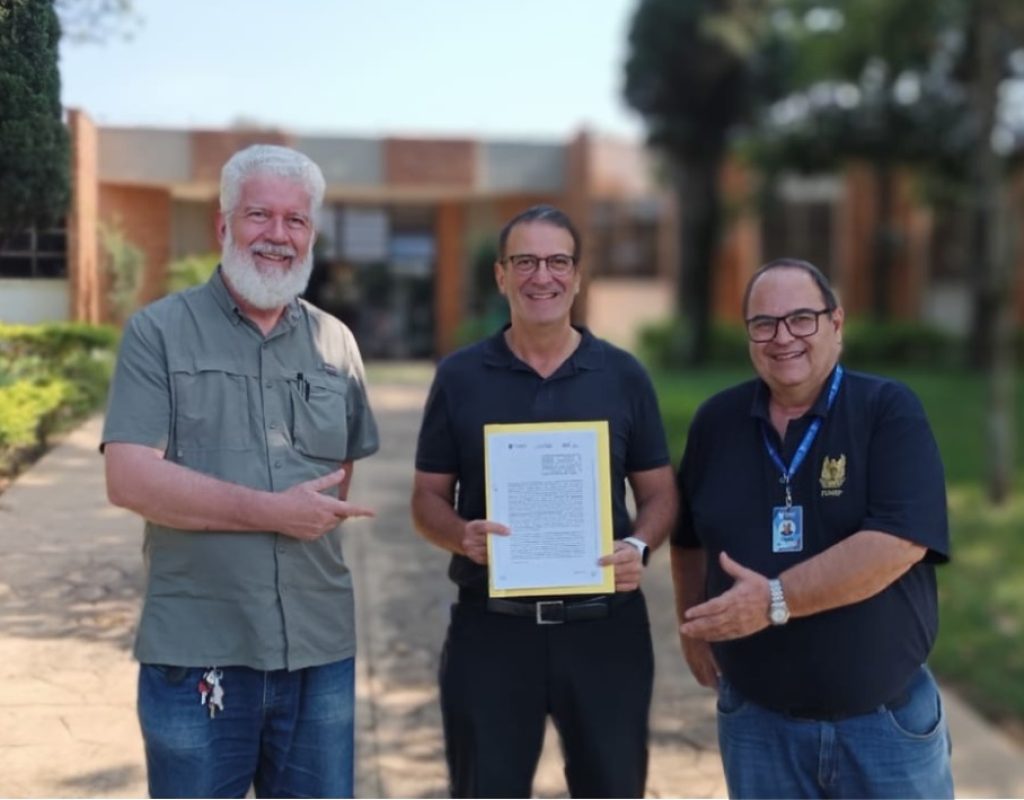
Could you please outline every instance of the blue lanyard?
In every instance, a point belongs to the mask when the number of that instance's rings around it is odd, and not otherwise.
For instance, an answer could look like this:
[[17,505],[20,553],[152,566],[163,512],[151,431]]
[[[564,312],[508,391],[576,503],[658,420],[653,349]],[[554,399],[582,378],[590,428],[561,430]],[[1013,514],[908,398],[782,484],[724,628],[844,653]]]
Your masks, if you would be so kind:
[[[800,443],[789,467],[787,468],[780,455],[771,442],[767,430],[767,425],[762,424],[762,435],[764,443],[769,455],[781,472],[780,482],[785,485],[786,501],[786,508],[792,507],[792,500],[790,488],[790,481],[801,465],[814,441],[821,426],[822,417],[816,417],[811,424]],[[830,411],[834,403],[843,375],[843,367],[837,364],[828,393],[826,412]]]

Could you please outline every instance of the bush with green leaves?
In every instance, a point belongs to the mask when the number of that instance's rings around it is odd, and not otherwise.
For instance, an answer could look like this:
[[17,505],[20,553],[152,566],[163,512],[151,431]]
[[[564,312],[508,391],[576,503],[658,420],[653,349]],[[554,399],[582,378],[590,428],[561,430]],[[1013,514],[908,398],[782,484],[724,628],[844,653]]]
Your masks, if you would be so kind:
[[166,286],[169,293],[177,292],[207,282],[220,262],[220,253],[210,253],[205,255],[191,255],[175,260],[168,265]]
[[75,323],[60,323],[40,325],[7,325],[0,323],[0,475],[13,473],[24,456],[44,446],[48,435],[73,425],[103,403],[112,373],[118,332],[114,327]]
[[[964,339],[925,323],[903,320],[882,322],[860,319],[847,319],[843,334],[843,362],[855,367],[898,366],[947,367],[963,364]],[[686,355],[689,351],[687,338],[689,329],[677,317],[650,325],[641,330],[638,339],[639,356],[650,367],[658,369],[677,369],[683,367]],[[710,364],[725,365],[749,363],[746,335],[740,323],[717,322],[712,329],[710,348]]]
[[843,335],[843,361],[853,366],[866,365],[941,367],[959,366],[963,363],[965,343],[962,338],[928,324],[910,320],[891,320],[882,322],[855,318],[846,320]]
[[[654,369],[669,370],[685,368],[691,348],[689,338],[692,334],[692,326],[687,326],[679,316],[644,326],[638,333],[637,344],[638,355],[645,364]],[[709,346],[709,359],[712,364],[741,364],[747,361],[746,337],[739,323],[717,322],[712,325]]]
[[138,307],[146,266],[144,252],[127,237],[120,218],[116,218],[112,223],[100,223],[99,228],[100,249],[105,270],[109,276],[110,281],[107,296],[108,301],[118,320],[124,322]]
[[73,322],[56,323],[36,325],[0,323],[0,363],[31,357],[37,357],[50,361],[58,361],[72,353],[100,350],[114,350],[119,338],[118,330],[112,326]]
[[62,406],[73,391],[71,385],[60,379],[36,383],[28,380],[20,380],[5,386],[0,386],[0,472],[2,472],[2,458],[4,451],[36,447],[44,442],[47,436],[54,429]]

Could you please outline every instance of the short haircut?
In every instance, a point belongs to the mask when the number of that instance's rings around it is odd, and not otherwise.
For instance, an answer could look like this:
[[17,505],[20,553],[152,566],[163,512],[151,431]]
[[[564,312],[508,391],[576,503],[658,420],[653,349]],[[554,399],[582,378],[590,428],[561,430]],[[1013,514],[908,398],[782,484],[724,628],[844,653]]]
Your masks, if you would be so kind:
[[225,164],[221,173],[220,196],[220,210],[226,217],[235,211],[240,198],[242,185],[247,180],[256,176],[274,176],[292,180],[304,187],[310,198],[310,209],[314,214],[322,204],[325,191],[325,179],[318,165],[305,155],[293,149],[276,145],[256,144],[236,152]]
[[809,275],[817,286],[828,311],[834,311],[838,306],[837,298],[828,280],[821,270],[808,261],[787,257],[783,257],[767,262],[755,271],[748,282],[742,299],[742,313],[745,320],[747,318],[750,299],[753,287],[757,280],[767,272],[781,268],[798,269]]
[[506,247],[508,238],[513,228],[521,224],[536,223],[549,224],[564,229],[571,235],[573,242],[573,256],[578,262],[582,255],[582,241],[578,230],[567,214],[554,206],[541,204],[533,206],[521,212],[506,223],[500,231],[498,243],[499,259],[503,261],[506,255]]

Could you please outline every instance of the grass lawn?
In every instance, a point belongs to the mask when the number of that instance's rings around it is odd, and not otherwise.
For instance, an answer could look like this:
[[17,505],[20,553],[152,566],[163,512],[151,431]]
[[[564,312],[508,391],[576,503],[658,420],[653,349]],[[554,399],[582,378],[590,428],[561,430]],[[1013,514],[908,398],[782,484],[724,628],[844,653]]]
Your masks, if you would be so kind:
[[[917,393],[925,407],[943,455],[949,494],[953,563],[939,569],[940,633],[931,661],[938,674],[956,686],[978,708],[994,718],[1024,724],[1024,379],[1024,373],[1018,377],[1017,418],[1017,490],[1015,499],[1004,508],[991,509],[984,500],[983,487],[985,442],[984,383],[980,376],[958,371],[939,373],[906,369],[877,371],[903,381]],[[752,376],[749,369],[722,367],[654,376],[674,460],[678,464],[690,419],[701,402],[716,391]]]

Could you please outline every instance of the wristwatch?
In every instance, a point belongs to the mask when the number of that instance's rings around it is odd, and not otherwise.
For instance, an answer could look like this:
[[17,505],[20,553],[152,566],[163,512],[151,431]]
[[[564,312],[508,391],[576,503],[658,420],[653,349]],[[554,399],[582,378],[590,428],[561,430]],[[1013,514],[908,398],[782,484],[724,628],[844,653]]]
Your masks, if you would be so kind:
[[623,539],[623,541],[628,543],[637,549],[641,556],[641,561],[643,566],[647,566],[650,554],[650,550],[646,542],[634,536],[628,536]]
[[771,599],[768,614],[771,624],[776,626],[785,624],[790,619],[790,612],[784,596],[781,582],[777,579],[770,579],[769,586]]

